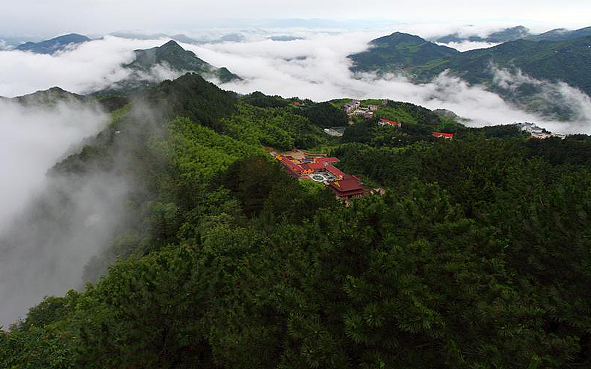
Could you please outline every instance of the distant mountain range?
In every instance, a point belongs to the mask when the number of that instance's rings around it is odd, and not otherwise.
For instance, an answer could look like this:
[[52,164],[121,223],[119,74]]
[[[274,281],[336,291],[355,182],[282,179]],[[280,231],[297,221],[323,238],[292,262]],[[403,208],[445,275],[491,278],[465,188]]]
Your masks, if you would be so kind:
[[245,39],[244,35],[237,33],[232,33],[224,35],[216,39],[195,39],[183,34],[170,35],[162,33],[149,34],[147,33],[118,31],[109,34],[112,36],[129,39],[135,39],[150,40],[162,38],[169,38],[175,41],[183,43],[192,44],[218,43],[225,42],[243,42]]
[[72,45],[77,45],[86,42],[91,41],[91,39],[85,36],[78,34],[72,33],[52,38],[52,39],[39,42],[28,42],[20,45],[16,47],[16,50],[24,51],[28,51],[40,54],[52,54],[56,52],[61,51]]
[[535,41],[562,41],[587,36],[591,36],[591,27],[587,27],[576,30],[569,30],[562,28],[551,30],[547,32],[537,35],[531,35],[525,38],[526,40]]
[[532,96],[541,94],[539,83],[525,79],[513,88],[503,88],[499,86],[495,68],[505,69],[515,74],[519,71],[538,80],[547,80],[553,82],[563,81],[591,96],[591,36],[582,37],[560,41],[530,41],[521,39],[503,43],[494,47],[463,52],[425,40],[417,36],[397,32],[387,36],[381,37],[370,42],[371,48],[366,51],[348,56],[354,63],[353,72],[402,73],[417,83],[427,82],[446,70],[472,84],[480,84],[508,99],[523,106],[529,110],[555,114],[558,119],[570,119],[572,115],[552,105],[552,100],[541,103],[537,100],[533,101]]
[[[134,50],[135,58],[132,62],[123,66],[131,72],[128,78],[117,83],[115,88],[110,87],[108,91],[119,90],[132,90],[152,85],[165,79],[178,77],[188,72],[197,73],[205,78],[216,79],[223,83],[235,80],[240,80],[241,78],[224,67],[217,68],[196,56],[193,52],[184,50],[176,41],[172,40],[160,46],[148,49],[143,49]],[[36,43],[28,42],[17,47],[17,50],[43,54],[51,54],[85,42],[92,41],[88,37],[72,33]],[[171,76],[154,75],[155,69],[160,66],[167,72],[173,72]],[[175,36],[187,42],[194,41],[183,35]],[[148,35],[152,38],[159,37],[164,35]]]
[[458,32],[437,38],[433,41],[440,43],[462,42],[467,41],[477,42],[500,43],[517,40],[531,35],[529,29],[523,26],[517,26],[515,27],[507,28],[490,34],[486,37],[476,36],[475,35],[463,37]]
[[534,34],[525,26],[518,26],[507,28],[494,32],[485,37],[475,35],[467,36],[461,36],[459,32],[454,33],[432,39],[433,42],[448,44],[454,42],[463,42],[468,41],[475,42],[502,43],[522,39],[532,41],[562,41],[587,36],[591,36],[591,27],[574,30],[569,30],[562,28],[555,29],[539,34]]

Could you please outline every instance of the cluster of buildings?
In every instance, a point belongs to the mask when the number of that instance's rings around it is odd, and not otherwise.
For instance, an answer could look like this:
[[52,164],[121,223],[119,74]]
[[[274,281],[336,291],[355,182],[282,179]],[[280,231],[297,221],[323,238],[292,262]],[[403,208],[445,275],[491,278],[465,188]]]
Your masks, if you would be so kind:
[[300,180],[307,180],[322,183],[331,188],[337,197],[343,199],[347,199],[361,197],[370,192],[369,190],[364,187],[358,177],[343,172],[331,164],[340,161],[335,157],[310,158],[302,159],[297,159],[291,156],[287,156],[276,154],[275,159],[281,162],[289,174]]
[[532,138],[540,139],[544,139],[550,137],[558,137],[563,139],[567,136],[563,134],[554,134],[549,132],[533,123],[526,122],[522,123],[516,123],[515,125],[523,131],[529,133]]
[[[357,115],[361,116],[365,118],[372,118],[374,112],[380,107],[377,105],[369,105],[366,107],[361,107],[361,101],[358,100],[354,100],[344,105],[345,112],[349,115]],[[385,100],[381,102],[384,106],[387,101]]]

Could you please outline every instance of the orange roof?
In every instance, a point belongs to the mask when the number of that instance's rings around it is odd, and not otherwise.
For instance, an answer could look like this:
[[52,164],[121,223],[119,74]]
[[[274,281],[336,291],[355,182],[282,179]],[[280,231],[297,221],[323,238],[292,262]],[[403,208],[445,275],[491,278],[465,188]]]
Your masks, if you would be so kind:
[[385,123],[391,125],[401,125],[401,123],[397,121],[393,121],[382,118],[380,120],[381,123]]
[[302,164],[300,165],[302,169],[307,170],[314,170],[312,171],[323,169],[325,168],[325,164],[323,163],[305,163],[307,164]]
[[286,157],[277,154],[276,159],[278,160],[287,167],[287,169],[291,171],[294,175],[300,175],[303,170],[301,166],[294,163],[289,159]]
[[326,168],[326,170],[338,178],[340,177],[344,177],[345,175],[345,173],[341,171],[337,168],[332,165],[327,165]]
[[327,183],[328,185],[338,192],[340,193],[344,192],[364,190],[358,178],[352,175],[345,174],[341,180]]
[[315,162],[321,162],[325,163],[334,162],[339,162],[339,159],[335,157],[323,157],[321,158],[315,158]]
[[433,131],[431,134],[436,137],[449,137],[451,138],[455,135],[450,133],[446,133],[435,131]]

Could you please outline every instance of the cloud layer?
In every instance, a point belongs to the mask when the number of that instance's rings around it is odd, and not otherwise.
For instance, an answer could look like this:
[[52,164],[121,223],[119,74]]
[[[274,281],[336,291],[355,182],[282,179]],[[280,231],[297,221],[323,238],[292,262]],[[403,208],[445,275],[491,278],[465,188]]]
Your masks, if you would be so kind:
[[[547,96],[579,112],[576,121],[566,124],[525,112],[506,103],[502,99],[478,86],[469,86],[462,81],[445,73],[430,84],[414,85],[402,77],[393,75],[380,80],[372,74],[354,75],[349,70],[350,64],[347,55],[365,50],[370,39],[384,35],[385,31],[330,33],[299,29],[288,32],[300,39],[288,41],[274,41],[267,38],[278,33],[272,30],[243,31],[245,42],[210,43],[201,45],[181,44],[185,48],[194,52],[201,58],[217,67],[225,66],[246,80],[223,85],[223,88],[245,93],[259,90],[268,94],[277,94],[288,97],[295,96],[320,100],[344,97],[365,98],[386,98],[411,102],[431,108],[449,109],[479,125],[512,123],[516,121],[532,121],[561,132],[580,132],[591,133],[591,115],[587,96],[566,85],[540,81],[535,83],[544,87]],[[72,92],[83,93],[101,89],[129,77],[129,71],[120,66],[133,60],[133,49],[154,47],[163,44],[168,39],[132,40],[109,36],[102,39],[82,44],[78,48],[53,55],[38,55],[15,51],[0,51],[0,95],[13,96],[57,85]],[[402,30],[421,34],[426,37],[463,29],[455,27],[437,29],[431,25],[401,25]],[[145,79],[158,80],[177,77],[165,67],[158,67]],[[485,35],[495,28],[479,27],[464,27],[463,33]],[[507,78],[515,84],[529,77],[517,74],[503,77],[499,74],[497,81]],[[471,43],[461,46],[465,49],[483,45]]]
[[[24,107],[13,102],[0,100],[0,202],[0,283],[0,325],[7,326],[45,295],[62,294],[69,288],[75,287],[80,280],[81,270],[88,259],[97,250],[98,240],[106,234],[107,227],[73,227],[68,223],[51,222],[42,215],[53,214],[53,219],[59,219],[68,207],[75,207],[76,216],[81,222],[94,214],[105,216],[103,209],[110,203],[108,194],[118,189],[117,183],[98,197],[89,195],[100,190],[104,178],[68,186],[62,178],[46,178],[46,172],[61,158],[80,145],[82,140],[99,132],[108,123],[108,116],[95,108],[72,102],[64,102],[51,107]],[[63,202],[64,193],[72,196],[73,202]]]
[[[268,94],[305,97],[315,100],[325,100],[344,97],[359,98],[385,98],[410,102],[434,109],[441,108],[451,110],[459,115],[472,120],[473,125],[486,125],[507,124],[524,121],[534,122],[558,132],[576,132],[591,133],[591,114],[588,96],[565,84],[554,84],[542,81],[536,82],[555,95],[552,100],[560,102],[579,113],[576,121],[567,123],[554,121],[537,115],[525,112],[507,103],[497,95],[487,91],[482,86],[470,86],[460,79],[444,73],[431,83],[416,85],[401,76],[390,75],[385,78],[379,78],[371,74],[354,75],[349,71],[350,63],[346,56],[367,49],[367,42],[377,35],[373,32],[358,32],[334,35],[328,34],[311,34],[307,39],[279,43],[269,40],[241,43],[208,44],[199,46],[182,45],[216,65],[223,65],[244,78],[245,82],[228,83],[222,87],[244,93],[259,90]],[[506,82],[520,83],[524,75],[505,75]]]
[[56,86],[75,93],[85,93],[103,89],[129,76],[130,71],[121,68],[121,64],[130,63],[134,57],[133,50],[149,48],[162,45],[167,40],[131,40],[108,36],[103,39],[85,43],[72,50],[65,50],[53,55],[46,55],[17,51],[0,51],[0,96],[13,97]]

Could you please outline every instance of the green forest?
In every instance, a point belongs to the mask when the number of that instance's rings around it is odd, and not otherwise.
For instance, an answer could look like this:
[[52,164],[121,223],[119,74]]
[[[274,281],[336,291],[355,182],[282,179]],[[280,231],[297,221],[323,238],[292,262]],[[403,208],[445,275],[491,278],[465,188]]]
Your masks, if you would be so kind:
[[[346,116],[331,104],[254,93],[244,96],[221,90],[192,73],[132,96],[101,97],[104,106],[112,110],[112,123],[78,153],[70,156],[51,169],[49,176],[81,177],[98,170],[115,171],[135,186],[125,204],[132,217],[121,225],[106,251],[90,260],[85,267],[83,290],[71,290],[64,296],[48,296],[17,323],[0,331],[0,367],[13,369],[66,368],[271,368],[290,369],[313,368],[591,368],[591,209],[591,137],[582,134],[534,141],[511,125],[472,129],[413,104],[389,101],[378,109],[373,118],[349,126],[341,139],[325,135],[322,128],[346,124]],[[340,159],[339,169],[360,177],[367,186],[383,188],[385,192],[354,200],[346,207],[325,185],[295,181],[265,150],[266,146],[281,150],[322,148]],[[378,126],[379,117],[402,121],[401,129]],[[453,140],[438,139],[429,135],[434,129],[456,134]]]

